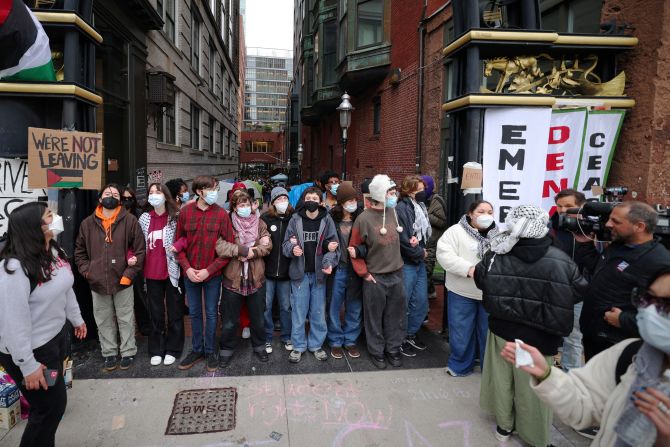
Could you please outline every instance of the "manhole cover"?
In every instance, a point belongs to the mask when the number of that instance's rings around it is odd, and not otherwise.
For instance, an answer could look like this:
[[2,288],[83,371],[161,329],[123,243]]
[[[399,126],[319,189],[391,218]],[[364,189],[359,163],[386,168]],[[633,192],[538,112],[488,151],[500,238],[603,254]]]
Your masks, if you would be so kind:
[[190,390],[177,393],[166,431],[166,435],[177,435],[225,431],[234,430],[236,422],[236,401],[237,395],[236,388],[221,388]]

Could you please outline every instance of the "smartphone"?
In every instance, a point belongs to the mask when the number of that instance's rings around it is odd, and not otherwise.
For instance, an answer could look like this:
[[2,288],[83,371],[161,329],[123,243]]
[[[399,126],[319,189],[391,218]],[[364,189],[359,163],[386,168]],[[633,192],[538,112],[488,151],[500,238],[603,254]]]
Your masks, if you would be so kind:
[[[58,378],[59,372],[57,369],[44,369],[43,372],[44,377],[48,387],[50,387],[54,386]],[[25,379],[24,378],[21,385],[25,386]]]

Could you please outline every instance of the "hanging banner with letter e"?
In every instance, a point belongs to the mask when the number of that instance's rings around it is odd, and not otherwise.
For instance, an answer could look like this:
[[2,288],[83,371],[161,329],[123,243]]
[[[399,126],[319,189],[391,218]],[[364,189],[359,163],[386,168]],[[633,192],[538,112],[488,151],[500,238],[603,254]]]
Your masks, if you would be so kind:
[[592,193],[592,186],[605,187],[611,163],[625,113],[623,110],[607,110],[603,111],[589,111],[578,174],[575,184],[577,189],[585,194],[587,200],[598,196]]
[[550,108],[503,108],[499,109],[487,109],[485,113],[483,145],[483,198],[494,205],[494,216],[499,223],[503,223],[508,212],[513,207],[523,204],[542,205],[542,186],[545,180],[548,140],[547,135],[550,124],[552,112]]
[[574,186],[578,171],[587,114],[585,107],[578,109],[553,110],[548,134],[548,146],[546,158],[546,171],[545,178],[542,188],[542,208],[553,214],[555,207],[554,196],[560,191]]

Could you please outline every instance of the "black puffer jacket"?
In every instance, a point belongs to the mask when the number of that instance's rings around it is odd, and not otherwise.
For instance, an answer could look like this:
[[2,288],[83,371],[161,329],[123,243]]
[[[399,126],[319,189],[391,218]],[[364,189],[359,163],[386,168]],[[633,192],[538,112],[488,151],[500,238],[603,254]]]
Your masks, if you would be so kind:
[[[400,241],[401,255],[404,263],[416,265],[425,259],[424,253],[426,245],[426,241],[422,240],[416,247],[412,247],[409,241],[412,237],[416,235],[414,227],[415,219],[415,212],[414,205],[410,198],[404,198],[397,204],[396,211],[399,225],[403,227],[403,231],[400,234]],[[393,219],[393,210],[386,209],[387,217],[387,222],[389,218]]]
[[545,355],[553,354],[561,341],[561,337],[566,336],[572,331],[574,319],[573,308],[575,303],[579,301],[579,295],[588,285],[579,272],[575,263],[561,250],[551,246],[552,242],[551,238],[546,237],[539,239],[521,239],[508,254],[500,255],[490,251],[485,254],[484,258],[476,267],[474,279],[476,284],[483,292],[483,305],[489,313],[489,327],[493,333],[507,340],[518,338],[537,347]]
[[288,280],[289,276],[288,272],[291,259],[286,257],[282,253],[282,245],[284,241],[284,237],[290,220],[291,215],[278,215],[272,216],[267,212],[260,217],[266,224],[272,240],[272,251],[268,256],[264,257],[265,265],[265,274],[266,278],[277,280]]

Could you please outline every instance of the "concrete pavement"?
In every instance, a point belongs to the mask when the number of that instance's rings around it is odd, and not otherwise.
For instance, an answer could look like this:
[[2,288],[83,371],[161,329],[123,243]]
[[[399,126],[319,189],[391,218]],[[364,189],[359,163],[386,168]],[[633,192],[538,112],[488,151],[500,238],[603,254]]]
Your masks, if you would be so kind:
[[[443,368],[394,370],[368,372],[244,377],[216,376],[152,379],[143,378],[75,380],[73,389],[68,391],[68,408],[57,434],[56,445],[61,446],[206,446],[210,447],[247,446],[339,447],[344,446],[422,446],[501,446],[494,436],[495,421],[480,410],[478,405],[480,374],[476,373],[466,378],[454,378],[445,374]],[[164,436],[176,393],[182,390],[225,387],[237,387],[236,428],[232,431],[198,435]],[[552,444],[562,447],[587,446],[589,441],[557,422],[552,432]],[[25,425],[24,421],[9,432],[0,431],[0,446],[17,446]],[[513,447],[524,444],[514,436],[505,446]]]

